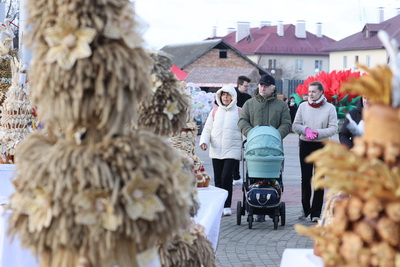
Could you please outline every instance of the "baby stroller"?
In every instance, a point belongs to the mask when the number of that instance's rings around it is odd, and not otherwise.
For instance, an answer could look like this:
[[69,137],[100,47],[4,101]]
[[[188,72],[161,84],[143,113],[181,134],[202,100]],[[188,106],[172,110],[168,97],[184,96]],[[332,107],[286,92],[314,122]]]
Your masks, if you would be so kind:
[[274,127],[268,126],[256,126],[247,134],[247,140],[243,142],[244,153],[243,162],[243,168],[244,180],[242,188],[243,194],[243,201],[237,201],[237,225],[241,225],[241,216],[245,216],[246,211],[248,214],[247,220],[249,229],[252,229],[253,220],[253,215],[268,215],[273,221],[275,230],[278,227],[279,219],[282,226],[285,226],[285,203],[280,201],[283,190],[282,173],[284,157],[283,148],[280,134]]

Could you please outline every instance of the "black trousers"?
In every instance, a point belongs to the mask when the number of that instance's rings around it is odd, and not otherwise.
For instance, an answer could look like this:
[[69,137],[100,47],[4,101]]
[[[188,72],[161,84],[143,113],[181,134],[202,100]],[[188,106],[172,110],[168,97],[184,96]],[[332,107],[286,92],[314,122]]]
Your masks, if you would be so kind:
[[311,180],[314,170],[314,164],[305,162],[305,158],[313,152],[323,147],[323,144],[320,142],[309,142],[300,140],[299,154],[301,170],[301,184],[302,202],[303,210],[306,216],[311,215],[311,217],[320,217],[323,204],[324,190],[322,189],[314,190],[313,194],[312,205],[311,202],[311,197],[312,193]]
[[228,197],[226,201],[225,200],[224,208],[229,208],[231,207],[232,197],[232,192],[233,172],[234,168],[237,161],[238,160],[232,159],[217,159],[213,158],[212,161],[214,173],[214,177],[215,185],[216,187],[224,189],[228,191]]
[[236,164],[233,171],[233,179],[236,180],[240,180],[240,161],[238,160],[236,160]]

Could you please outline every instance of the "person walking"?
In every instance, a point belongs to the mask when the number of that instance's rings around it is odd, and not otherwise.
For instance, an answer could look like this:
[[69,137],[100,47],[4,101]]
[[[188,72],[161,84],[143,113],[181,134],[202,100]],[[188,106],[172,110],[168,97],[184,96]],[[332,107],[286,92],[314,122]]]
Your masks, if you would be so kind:
[[247,100],[251,99],[251,97],[248,92],[250,86],[249,84],[251,81],[251,79],[246,76],[239,76],[237,80],[237,87],[235,88],[237,95],[237,106],[241,108],[242,108],[244,104]]
[[294,97],[290,97],[289,104],[288,102],[289,111],[291,119],[292,124],[294,121],[295,116],[297,111],[297,107],[298,109],[296,102],[295,104],[295,99]]
[[331,137],[337,133],[338,127],[337,116],[335,107],[330,103],[328,103],[324,95],[324,88],[321,82],[316,81],[309,84],[308,89],[308,101],[300,104],[297,111],[293,124],[293,130],[300,135],[299,150],[299,155],[301,171],[301,176],[302,210],[299,215],[299,219],[306,219],[309,215],[312,222],[317,222],[320,218],[323,203],[324,189],[314,190],[312,202],[310,206],[312,189],[311,186],[311,179],[313,175],[314,167],[313,163],[306,163],[305,158],[313,152],[323,147],[323,140]]
[[369,103],[368,99],[365,97],[361,97],[357,103],[357,107],[349,112],[350,117],[353,122],[351,122],[347,117],[345,120],[339,132],[339,139],[340,143],[345,145],[349,148],[352,148],[354,145],[353,140],[354,142],[354,137],[358,135],[354,132],[359,130],[359,126],[361,121],[362,121],[362,114],[364,107],[367,107]]
[[224,204],[223,216],[230,216],[232,213],[231,209],[232,195],[232,188],[233,170],[235,165],[241,158],[241,152],[242,136],[239,130],[237,123],[239,119],[240,108],[236,105],[237,101],[237,95],[234,86],[224,86],[216,92],[216,98],[218,107],[212,109],[207,119],[202,133],[200,137],[199,146],[204,151],[210,148],[209,155],[212,160],[214,175],[215,186],[224,189],[228,191],[228,196]]
[[[246,76],[239,76],[237,80],[237,87],[235,88],[237,95],[237,106],[241,108],[242,108],[244,104],[247,100],[251,99],[251,97],[248,93],[249,88],[249,84],[252,80]],[[240,184],[242,184],[240,174],[240,161],[237,161],[233,171],[233,185]]]
[[[249,131],[256,126],[271,126],[277,129],[281,136],[282,140],[291,132],[291,120],[287,104],[282,100],[277,97],[277,92],[275,86],[275,79],[270,75],[262,75],[258,85],[258,90],[254,91],[254,96],[244,104],[239,120],[238,125],[242,134],[246,137]],[[259,215],[254,219],[257,221],[265,221],[265,215]]]

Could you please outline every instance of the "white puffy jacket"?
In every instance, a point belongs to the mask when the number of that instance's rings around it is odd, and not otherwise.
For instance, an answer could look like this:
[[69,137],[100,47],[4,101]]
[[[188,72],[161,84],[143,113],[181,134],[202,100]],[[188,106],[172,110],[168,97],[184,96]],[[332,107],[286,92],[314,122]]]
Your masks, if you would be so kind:
[[[239,114],[240,110],[237,106],[237,96],[235,88],[232,86],[224,86],[216,92],[216,100],[219,107],[216,112],[211,111],[207,119],[201,135],[199,144],[206,144],[209,148],[209,154],[210,158],[221,159],[233,159],[240,160],[241,158],[242,135],[238,127]],[[232,101],[228,106],[224,106],[221,102],[221,96],[222,92],[228,92],[232,97]]]

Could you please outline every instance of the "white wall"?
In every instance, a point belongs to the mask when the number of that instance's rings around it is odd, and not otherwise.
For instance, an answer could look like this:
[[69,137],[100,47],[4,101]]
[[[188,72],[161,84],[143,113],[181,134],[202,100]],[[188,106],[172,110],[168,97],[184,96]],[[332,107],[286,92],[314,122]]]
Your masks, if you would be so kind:
[[[329,69],[330,71],[335,70],[346,70],[350,69],[354,70],[355,64],[355,57],[358,56],[359,62],[364,65],[367,65],[367,55],[370,59],[370,63],[369,67],[373,67],[377,65],[387,64],[387,54],[385,49],[378,49],[374,50],[368,50],[348,51],[330,52],[329,63],[330,61]],[[344,67],[344,56],[347,56],[347,68]]]
[[[268,67],[268,62],[271,58],[276,60],[276,67],[283,69],[283,78],[290,79],[301,79],[305,80],[310,76],[316,76],[315,67],[315,60],[322,60],[322,67],[321,71],[329,72],[329,56],[306,56],[298,55],[300,56],[292,55],[261,55],[263,56],[255,55],[247,55],[251,60],[256,63],[267,69]],[[295,64],[296,60],[303,60],[303,69],[300,73],[295,71]]]

